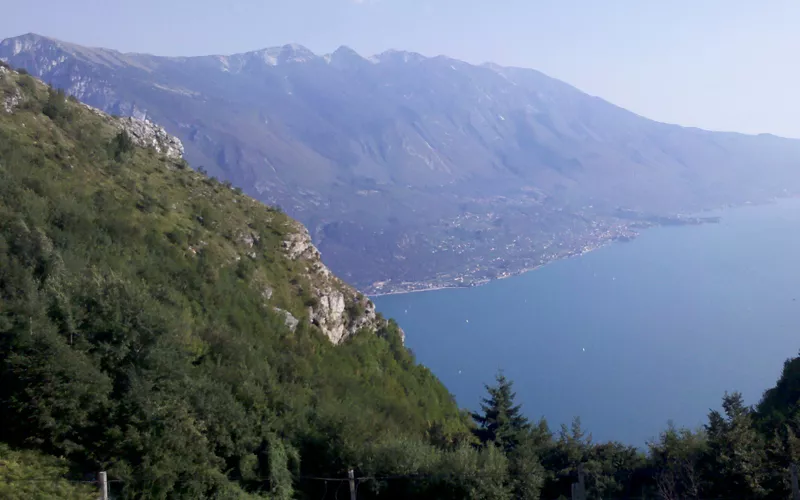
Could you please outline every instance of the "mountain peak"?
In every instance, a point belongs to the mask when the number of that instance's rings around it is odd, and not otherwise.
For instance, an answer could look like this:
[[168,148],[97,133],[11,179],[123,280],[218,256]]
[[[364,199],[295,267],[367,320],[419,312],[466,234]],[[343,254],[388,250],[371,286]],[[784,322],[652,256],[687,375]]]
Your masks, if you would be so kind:
[[367,60],[350,47],[345,46],[341,46],[332,53],[325,56],[325,60],[330,64],[337,66],[356,64],[361,64],[367,62]]
[[409,62],[417,63],[427,59],[426,57],[418,53],[413,52],[390,49],[374,56],[370,59],[377,62],[388,62],[411,63]]
[[307,62],[317,58],[316,54],[307,48],[301,45],[294,43],[284,45],[281,49],[279,60],[280,63],[293,62]]
[[244,54],[254,56],[263,60],[267,65],[272,66],[293,62],[307,62],[318,57],[311,51],[307,48],[299,44],[291,43],[278,47],[269,47]]
[[15,56],[21,53],[41,49],[46,45],[62,46],[64,44],[58,40],[33,33],[27,33],[22,35],[5,39],[0,42],[0,47],[6,48],[8,50],[10,49],[12,55]]

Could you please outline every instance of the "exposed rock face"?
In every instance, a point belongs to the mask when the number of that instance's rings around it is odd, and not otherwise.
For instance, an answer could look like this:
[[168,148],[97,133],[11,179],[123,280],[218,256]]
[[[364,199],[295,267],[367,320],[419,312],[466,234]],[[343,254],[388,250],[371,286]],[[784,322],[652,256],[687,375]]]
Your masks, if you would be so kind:
[[136,145],[146,148],[152,148],[157,152],[165,155],[170,158],[183,158],[184,152],[184,146],[180,140],[166,132],[164,128],[148,120],[131,117],[114,118],[102,111],[89,105],[83,104],[83,106],[98,115],[114,120],[113,123],[118,129],[126,131]]
[[295,331],[300,321],[292,315],[292,314],[285,310],[278,308],[273,308],[276,312],[284,314],[285,320],[285,324],[291,331]]
[[142,147],[149,147],[171,158],[182,158],[184,154],[184,147],[181,141],[175,137],[168,134],[164,128],[147,120],[141,120],[131,117],[127,117],[118,119],[118,126],[128,132],[134,143]]
[[[18,107],[21,102],[22,97],[18,91],[16,91],[9,96],[6,96],[3,100],[3,108],[6,113],[11,113]],[[9,74],[13,71],[3,66],[0,66],[0,77],[5,77],[5,75]]]
[[306,262],[308,275],[316,286],[311,292],[316,301],[315,305],[308,307],[308,316],[311,323],[315,325],[335,344],[340,343],[348,337],[363,329],[375,332],[383,325],[377,316],[374,303],[336,278],[322,262],[320,258],[320,253],[312,243],[308,231],[302,226],[298,224],[295,232],[283,242],[283,249],[291,260]]

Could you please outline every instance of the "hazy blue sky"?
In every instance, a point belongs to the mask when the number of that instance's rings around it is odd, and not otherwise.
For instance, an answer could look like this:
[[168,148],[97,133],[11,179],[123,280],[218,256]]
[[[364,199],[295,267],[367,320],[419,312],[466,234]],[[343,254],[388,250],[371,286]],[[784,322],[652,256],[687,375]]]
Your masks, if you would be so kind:
[[428,55],[443,54],[475,63],[488,61],[537,69],[636,112],[658,120],[714,129],[773,133],[800,138],[800,29],[800,0],[446,0],[135,0],[41,0],[6,2],[0,21],[0,38],[34,32],[82,44],[163,55],[191,55],[238,52],[293,42],[300,43],[321,54],[346,44],[366,56],[391,48],[416,51]]

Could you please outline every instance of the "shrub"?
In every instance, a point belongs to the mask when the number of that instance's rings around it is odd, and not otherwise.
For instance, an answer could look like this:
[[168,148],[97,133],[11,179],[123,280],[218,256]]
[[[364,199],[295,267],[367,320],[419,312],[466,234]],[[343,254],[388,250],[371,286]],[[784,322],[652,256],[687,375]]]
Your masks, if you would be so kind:
[[125,130],[121,130],[112,140],[110,146],[111,155],[117,160],[120,160],[125,155],[133,151],[134,147],[133,141],[129,134]]
[[61,123],[69,118],[69,109],[66,102],[66,96],[63,90],[50,88],[48,91],[48,99],[41,111],[52,120],[58,123]]

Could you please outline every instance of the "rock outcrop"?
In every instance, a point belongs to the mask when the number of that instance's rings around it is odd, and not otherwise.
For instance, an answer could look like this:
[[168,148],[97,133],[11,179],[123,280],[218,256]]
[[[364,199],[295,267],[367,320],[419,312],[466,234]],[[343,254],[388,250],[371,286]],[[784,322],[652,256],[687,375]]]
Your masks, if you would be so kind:
[[[21,94],[16,90],[10,95],[8,95],[3,98],[3,108],[6,113],[11,113],[18,107],[21,102],[22,98]],[[9,69],[4,66],[0,66],[0,77],[4,77],[13,71]]]
[[322,262],[320,253],[313,244],[306,228],[296,223],[295,231],[283,242],[283,249],[290,260],[305,262],[307,275],[314,286],[310,292],[314,300],[314,305],[309,306],[307,310],[309,321],[316,326],[335,344],[340,343],[348,337],[363,329],[375,332],[386,322],[378,317],[373,302],[334,276]]
[[284,315],[285,324],[290,330],[294,332],[297,327],[300,321],[292,315],[292,314],[285,310],[275,307],[277,308],[273,308],[274,311]]
[[184,152],[184,147],[180,139],[169,134],[163,127],[148,120],[131,117],[113,117],[103,111],[82,102],[83,106],[95,114],[108,118],[117,129],[126,131],[129,135],[134,144],[141,147],[154,149],[157,152],[163,154],[169,158],[183,158]]
[[162,127],[148,120],[141,120],[131,117],[126,117],[117,119],[117,126],[127,132],[131,137],[134,143],[142,147],[147,147],[152,148],[159,153],[163,154],[170,158],[183,158],[184,152],[184,147],[181,141],[177,138],[171,135]]

